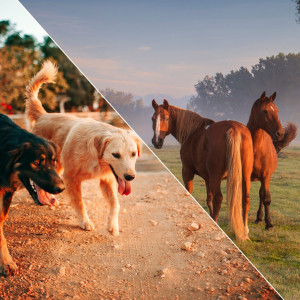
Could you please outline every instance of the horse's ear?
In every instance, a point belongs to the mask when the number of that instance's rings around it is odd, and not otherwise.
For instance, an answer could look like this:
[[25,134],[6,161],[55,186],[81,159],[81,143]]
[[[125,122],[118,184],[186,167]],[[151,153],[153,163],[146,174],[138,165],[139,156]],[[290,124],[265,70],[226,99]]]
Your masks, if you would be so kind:
[[156,102],[154,98],[152,101],[152,107],[156,110],[158,106],[157,102]]
[[169,103],[165,98],[163,103],[164,107],[168,109],[169,105]]
[[260,100],[263,101],[266,99],[266,92],[264,91],[260,97]]
[[275,92],[269,97],[270,101],[274,102],[274,101],[276,97],[276,92]]

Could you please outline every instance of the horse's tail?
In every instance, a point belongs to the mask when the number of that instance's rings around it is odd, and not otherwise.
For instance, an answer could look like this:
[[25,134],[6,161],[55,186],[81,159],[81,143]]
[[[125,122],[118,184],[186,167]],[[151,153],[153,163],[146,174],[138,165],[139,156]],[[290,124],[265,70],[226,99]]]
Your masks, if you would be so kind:
[[289,145],[291,141],[295,139],[297,135],[297,126],[293,123],[288,123],[286,127],[284,129],[285,133],[283,139],[280,141],[273,141],[274,146],[278,154],[283,148],[284,148],[288,146]]
[[227,151],[227,171],[228,169],[227,178],[227,199],[230,211],[230,219],[231,225],[233,229],[238,240],[245,240],[245,229],[243,221],[242,210],[242,175],[241,152],[241,144],[242,140],[241,133],[236,129],[232,128],[227,131],[226,135]]
[[56,78],[57,72],[57,68],[52,62],[48,60],[43,63],[42,68],[31,80],[26,88],[26,104],[25,102],[27,118],[33,123],[42,115],[46,113],[45,109],[43,107],[41,102],[38,97],[39,90],[43,83],[54,83]]

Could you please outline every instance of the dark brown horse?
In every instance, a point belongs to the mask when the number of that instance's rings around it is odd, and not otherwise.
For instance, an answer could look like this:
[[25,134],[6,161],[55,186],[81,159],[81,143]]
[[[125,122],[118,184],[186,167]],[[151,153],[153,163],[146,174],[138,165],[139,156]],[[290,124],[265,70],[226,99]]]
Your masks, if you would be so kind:
[[251,135],[247,127],[238,122],[232,121],[224,121],[215,123],[211,120],[203,118],[197,114],[193,112],[169,105],[167,100],[160,106],[153,100],[152,104],[155,112],[152,118],[153,124],[154,136],[152,140],[153,145],[157,148],[161,148],[165,137],[170,133],[178,140],[181,145],[180,153],[183,166],[182,171],[183,180],[188,191],[192,194],[192,182],[195,174],[200,176],[205,180],[207,192],[207,202],[211,215],[215,221],[217,221],[223,197],[221,191],[221,180],[227,176],[227,199],[229,206],[231,224],[233,228],[237,239],[242,241],[248,239],[248,213],[250,205],[250,198],[249,196],[253,163],[253,151]]
[[251,133],[253,141],[254,161],[253,173],[251,177],[252,181],[261,181],[261,186],[259,191],[260,203],[257,215],[256,223],[262,221],[263,215],[263,205],[265,209],[265,217],[266,229],[273,227],[270,216],[269,208],[271,201],[271,197],[269,187],[271,176],[277,168],[277,163],[278,161],[277,154],[280,150],[288,145],[296,136],[297,128],[294,124],[289,124],[284,130],[282,127],[278,115],[278,110],[274,102],[276,96],[276,92],[268,98],[264,92],[258,100],[256,100],[252,108],[247,126]]

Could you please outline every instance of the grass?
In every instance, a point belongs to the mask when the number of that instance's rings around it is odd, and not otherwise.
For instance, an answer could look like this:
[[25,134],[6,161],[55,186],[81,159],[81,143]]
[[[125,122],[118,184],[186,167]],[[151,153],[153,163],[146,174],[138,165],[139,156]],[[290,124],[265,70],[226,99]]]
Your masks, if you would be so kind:
[[[271,230],[265,231],[264,223],[258,224],[254,224],[259,202],[259,192],[260,182],[252,182],[251,189],[251,204],[249,216],[249,235],[251,240],[243,243],[235,242],[234,235],[228,225],[227,211],[225,202],[224,200],[218,222],[220,226],[237,245],[242,251],[282,296],[286,299],[300,299],[300,227],[299,223],[300,217],[299,213],[300,211],[300,147],[290,147],[283,150],[279,157],[278,167],[274,174],[272,175],[270,189],[272,200],[270,208],[272,221],[274,226]],[[179,154],[179,147],[173,146],[169,146],[160,150],[152,149],[156,154],[177,178],[182,182],[181,169],[181,162]],[[204,181],[200,177],[196,176],[194,180],[194,188],[193,195],[204,209],[208,211],[206,204],[206,193]],[[222,182],[222,192],[226,200],[226,181]]]

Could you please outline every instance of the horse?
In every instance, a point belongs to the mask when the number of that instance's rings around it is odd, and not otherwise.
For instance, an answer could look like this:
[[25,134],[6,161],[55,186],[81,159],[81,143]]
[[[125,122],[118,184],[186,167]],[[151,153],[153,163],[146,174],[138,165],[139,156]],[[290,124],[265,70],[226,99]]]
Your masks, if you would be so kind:
[[[278,160],[277,153],[286,146],[296,137],[297,131],[297,126],[293,124],[289,124],[283,130],[278,115],[278,109],[274,103],[276,96],[276,91],[270,97],[266,97],[265,91],[258,100],[256,100],[252,108],[247,126],[251,133],[253,141],[254,162],[253,171],[251,177],[251,181],[260,181],[261,185],[259,192],[260,202],[255,223],[261,222],[263,217],[263,205],[265,210],[265,229],[269,229],[273,226],[271,220],[269,208],[271,201],[271,195],[269,189],[270,180],[277,167]],[[278,128],[277,132],[272,129],[273,128]]]
[[230,217],[230,222],[235,234],[237,240],[243,241],[249,239],[248,234],[248,213],[250,205],[250,195],[251,176],[253,165],[253,150],[251,133],[245,125],[235,121],[226,121],[216,122],[202,117],[196,113],[170,105],[165,98],[163,104],[159,106],[154,99],[152,105],[155,111],[152,118],[154,134],[152,141],[154,147],[160,149],[163,145],[164,140],[167,135],[172,134],[178,141],[181,145],[180,153],[182,164],[182,175],[184,183],[188,191],[192,194],[193,184],[193,179],[195,174],[201,176],[205,181],[207,192],[207,202],[212,218],[217,221],[223,197],[221,190],[221,180],[227,177],[227,201],[229,205]]

